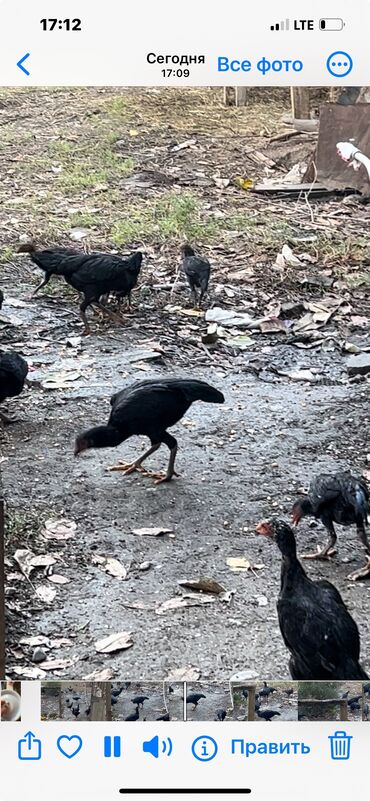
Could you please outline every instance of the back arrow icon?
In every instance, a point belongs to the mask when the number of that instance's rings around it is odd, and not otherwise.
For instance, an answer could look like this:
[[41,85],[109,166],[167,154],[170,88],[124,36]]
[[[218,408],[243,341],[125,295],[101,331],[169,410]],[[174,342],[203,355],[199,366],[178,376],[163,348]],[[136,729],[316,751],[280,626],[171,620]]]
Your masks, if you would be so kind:
[[30,74],[30,73],[23,65],[27,58],[28,59],[30,55],[30,53],[26,53],[17,63],[17,67],[19,67],[28,77]]

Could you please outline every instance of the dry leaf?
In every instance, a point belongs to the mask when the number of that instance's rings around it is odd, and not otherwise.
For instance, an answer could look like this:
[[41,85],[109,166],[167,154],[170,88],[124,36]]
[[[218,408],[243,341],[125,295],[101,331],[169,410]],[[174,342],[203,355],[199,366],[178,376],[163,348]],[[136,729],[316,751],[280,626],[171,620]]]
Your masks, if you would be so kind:
[[215,580],[211,578],[202,576],[197,579],[189,580],[183,580],[178,582],[180,586],[182,586],[191,589],[191,590],[219,595],[226,592],[225,588],[221,585]]
[[36,593],[37,597],[45,603],[48,604],[52,603],[54,601],[56,594],[56,590],[46,586],[40,586],[36,588]]
[[169,528],[159,527],[149,528],[151,527],[146,527],[142,528],[134,529],[132,531],[133,534],[141,536],[148,536],[155,537],[168,534],[174,536],[173,529]]
[[34,636],[22,638],[19,642],[20,645],[27,645],[31,647],[41,646],[45,646],[50,647],[50,642],[49,638],[41,635]]
[[46,677],[45,671],[37,667],[30,668],[18,666],[11,666],[7,665],[7,673],[11,674],[15,674],[19,676],[24,679],[33,679],[38,680],[42,679]]
[[79,660],[76,658],[72,659],[56,660],[45,661],[41,663],[43,670],[47,671],[51,671],[64,669],[72,666]]
[[189,681],[187,682],[196,681],[201,677],[201,671],[197,668],[190,666],[186,666],[188,667],[178,668],[170,672],[164,681],[173,683],[178,682]]
[[78,371],[67,370],[63,370],[58,372],[48,374],[41,382],[42,389],[56,390],[66,388],[70,388],[72,382],[76,380],[81,377],[81,373]]
[[70,579],[64,576],[56,574],[51,574],[51,575],[47,577],[49,581],[55,584],[60,585],[64,585],[70,583]]
[[196,606],[199,606],[212,603],[216,600],[214,595],[206,595],[184,594],[184,595],[172,598],[159,605],[156,609],[156,614],[160,615],[165,614],[170,611],[174,611]]
[[244,557],[230,557],[226,559],[226,563],[230,568],[234,572],[246,572],[250,571],[253,573],[257,570],[261,570],[265,566],[262,564],[252,564],[249,560]]
[[124,650],[130,648],[133,644],[132,636],[131,632],[121,632],[119,633],[110,635],[100,640],[95,643],[95,648],[98,653],[112,653],[120,650]]
[[74,537],[77,529],[77,524],[73,521],[63,518],[58,520],[50,519],[45,522],[44,527],[41,532],[42,536],[47,539],[52,539],[64,541]]
[[114,674],[113,670],[110,667],[102,670],[98,669],[87,675],[83,677],[84,680],[95,681],[109,681],[113,678]]
[[105,557],[95,554],[92,559],[93,564],[99,565],[102,570],[107,573],[120,580],[125,580],[127,577],[127,571],[125,567],[117,560],[113,558],[109,558]]

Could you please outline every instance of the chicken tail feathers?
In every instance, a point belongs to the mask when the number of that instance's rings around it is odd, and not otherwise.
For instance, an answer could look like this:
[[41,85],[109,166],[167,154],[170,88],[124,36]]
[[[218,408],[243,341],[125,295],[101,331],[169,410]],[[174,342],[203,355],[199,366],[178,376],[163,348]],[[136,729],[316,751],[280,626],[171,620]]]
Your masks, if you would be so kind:
[[364,491],[361,485],[357,484],[355,489],[354,502],[356,514],[363,520],[366,525],[367,520],[368,510],[369,509],[368,500]]

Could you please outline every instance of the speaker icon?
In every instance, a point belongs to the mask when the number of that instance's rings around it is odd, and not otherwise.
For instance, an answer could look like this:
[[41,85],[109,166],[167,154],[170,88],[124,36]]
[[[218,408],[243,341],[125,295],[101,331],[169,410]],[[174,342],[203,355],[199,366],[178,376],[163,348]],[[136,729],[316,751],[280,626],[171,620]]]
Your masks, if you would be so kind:
[[[153,757],[158,758],[160,754],[160,742],[158,736],[154,736],[151,740],[143,742],[143,753],[150,753]],[[173,748],[172,741],[169,737],[165,740],[161,740],[161,754],[169,756],[171,755]]]

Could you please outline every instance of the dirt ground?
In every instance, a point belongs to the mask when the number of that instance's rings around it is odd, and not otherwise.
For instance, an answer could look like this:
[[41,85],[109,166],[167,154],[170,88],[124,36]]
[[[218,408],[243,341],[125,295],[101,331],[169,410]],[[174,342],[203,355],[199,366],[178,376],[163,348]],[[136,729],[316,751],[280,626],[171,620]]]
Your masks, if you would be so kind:
[[[317,471],[350,467],[361,472],[368,467],[369,392],[367,380],[348,380],[349,347],[368,348],[368,300],[369,208],[354,198],[288,199],[252,195],[233,179],[284,175],[296,158],[292,146],[271,142],[289,106],[288,92],[252,93],[248,109],[224,109],[221,90],[79,90],[0,91],[0,188],[1,286],[6,297],[0,318],[1,347],[20,351],[30,363],[30,386],[9,406],[20,420],[0,433],[2,478],[7,510],[6,571],[7,575],[8,675],[26,678],[123,678],[225,680],[237,670],[251,669],[262,679],[288,679],[288,656],[279,631],[276,610],[280,568],[278,553],[253,534],[256,521],[272,512],[288,514],[295,496]],[[106,470],[119,459],[129,460],[146,444],[132,439],[116,450],[94,451],[73,459],[74,436],[85,428],[108,420],[110,394],[135,380],[163,375],[192,376],[209,381],[225,393],[225,406],[195,404],[173,432],[179,438],[178,479],[162,487],[139,475],[126,477]],[[123,326],[115,326],[90,313],[93,333],[83,338],[76,295],[56,278],[33,300],[26,299],[42,277],[25,256],[14,255],[21,237],[33,235],[40,244],[130,252],[140,247],[146,252],[132,316],[122,310]],[[209,345],[204,314],[194,315],[186,288],[180,281],[172,294],[183,238],[188,238],[211,259],[213,270],[207,306],[289,321],[287,329],[245,332],[233,327]],[[331,563],[305,563],[310,576],[329,578],[338,587],[359,625],[364,668],[370,669],[370,583],[348,583],[347,574],[362,564],[363,556],[353,530],[340,530],[338,555]],[[202,576],[215,578],[227,592],[219,596],[194,593],[184,608],[166,608],[164,602],[181,597],[179,582]],[[294,322],[308,312],[303,303],[334,304],[336,309],[308,335],[291,334]],[[299,552],[311,550],[326,539],[322,527],[304,520],[298,531]],[[95,642],[122,631],[131,633],[132,647],[109,654],[98,653]],[[55,564],[22,571],[14,556],[19,549],[54,557]],[[70,539],[44,539],[46,521],[64,519],[77,525]],[[275,261],[286,243],[300,258],[294,266]],[[124,580],[104,570],[108,557],[117,560],[127,573]],[[160,536],[141,536],[133,531],[147,526],[172,530]],[[234,572],[226,560],[245,557],[253,568]],[[153,469],[163,468],[168,455],[164,446],[149,462]],[[276,167],[254,159],[256,150],[266,154]]]

